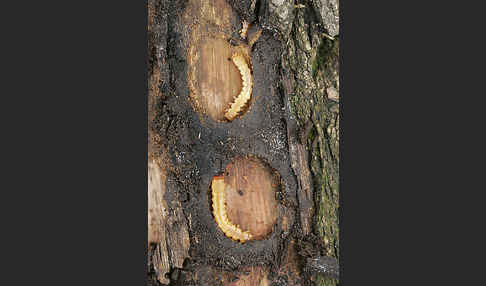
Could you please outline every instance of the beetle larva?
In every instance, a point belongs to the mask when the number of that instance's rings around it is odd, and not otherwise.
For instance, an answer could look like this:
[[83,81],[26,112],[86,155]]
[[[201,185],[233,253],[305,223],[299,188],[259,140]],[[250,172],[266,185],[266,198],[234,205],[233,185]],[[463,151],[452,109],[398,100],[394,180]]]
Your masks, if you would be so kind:
[[247,231],[242,231],[239,226],[235,225],[228,219],[226,211],[225,196],[225,189],[224,176],[217,176],[213,178],[211,187],[212,189],[212,198],[213,214],[218,225],[225,235],[235,240],[240,240],[238,241],[244,242],[252,238],[251,234]]
[[242,88],[239,94],[236,96],[235,101],[231,104],[230,108],[226,111],[225,116],[230,121],[234,119],[245,105],[250,98],[253,84],[252,79],[251,71],[246,60],[242,55],[238,53],[234,53],[232,56],[232,60],[240,72],[242,79]]

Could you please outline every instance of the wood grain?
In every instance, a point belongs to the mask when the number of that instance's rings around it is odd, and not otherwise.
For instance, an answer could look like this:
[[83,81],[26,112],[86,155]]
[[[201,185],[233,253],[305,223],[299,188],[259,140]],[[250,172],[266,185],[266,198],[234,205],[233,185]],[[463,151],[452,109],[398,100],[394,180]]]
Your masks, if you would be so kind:
[[[184,24],[190,27],[190,36],[188,40],[187,59],[188,66],[187,75],[187,80],[193,105],[199,113],[204,114],[217,121],[224,122],[233,120],[236,116],[240,116],[249,110],[251,91],[250,73],[251,67],[251,62],[249,54],[250,47],[242,42],[234,46],[228,42],[233,38],[234,28],[232,24],[237,16],[230,5],[224,0],[203,1],[199,0],[189,0],[187,8],[183,17]],[[238,60],[245,60],[248,73],[241,74],[231,57],[235,54],[239,55]],[[234,111],[225,115],[242,91],[244,95],[234,107]],[[243,82],[246,82],[246,89],[244,89]],[[245,76],[245,81],[242,80],[242,75]],[[237,60],[236,64],[243,63]]]
[[165,184],[166,175],[164,169],[160,169],[157,163],[153,161],[149,161],[148,164],[148,243],[158,243],[164,238],[165,240],[165,235],[162,231],[166,220],[167,208],[167,204],[163,198],[166,189]]
[[[157,112],[156,107],[163,96],[160,87],[169,72],[166,60],[166,48],[165,41],[157,42],[158,37],[164,35],[164,25],[157,26],[158,21],[164,23],[166,19],[157,3],[149,0],[148,7],[149,19],[148,23],[149,45],[149,57],[151,65],[149,65],[148,92],[148,184],[147,192],[148,204],[148,238],[148,264],[152,266],[157,280],[161,283],[168,284],[170,280],[165,276],[174,268],[181,268],[184,261],[188,256],[190,244],[188,226],[182,207],[177,195],[176,190],[167,188],[166,184],[169,171],[169,165],[168,152],[161,142],[161,137],[156,131],[154,124],[157,120]],[[171,200],[166,200],[166,194],[171,194]],[[160,54],[152,52],[159,50]]]
[[239,71],[231,59],[232,55],[231,45],[222,39],[205,39],[200,47],[201,57],[197,63],[198,79],[200,102],[208,114],[215,120],[222,121],[226,119],[225,114],[226,111],[242,89],[242,79]]
[[249,230],[254,239],[263,239],[272,232],[273,227],[279,214],[278,204],[275,198],[276,192],[280,186],[278,175],[269,167],[257,158],[251,157],[238,157],[226,167],[224,175],[226,186],[226,210],[229,220],[233,223],[237,225],[243,230]]

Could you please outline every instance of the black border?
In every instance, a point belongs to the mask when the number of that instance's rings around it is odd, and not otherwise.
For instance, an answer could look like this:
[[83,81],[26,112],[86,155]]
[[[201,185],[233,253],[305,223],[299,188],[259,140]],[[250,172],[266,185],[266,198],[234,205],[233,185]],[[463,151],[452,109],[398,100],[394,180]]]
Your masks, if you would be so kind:
[[6,250],[1,252],[6,266],[2,272],[1,285],[36,284],[61,285],[147,285],[147,279],[147,92],[147,1],[53,1],[29,3],[21,2],[11,4],[18,7],[2,7],[3,27],[9,31],[3,34],[2,45],[8,49],[1,53],[8,59],[1,64],[8,73],[4,75],[2,97],[9,102],[1,105],[14,111],[5,118],[13,134],[1,133],[11,158],[2,158],[9,171],[2,176],[2,190],[19,201],[16,205],[10,198],[1,201],[10,208],[3,217],[11,221],[2,231]]
[[340,0],[339,3],[339,81],[340,85],[339,96],[339,162],[339,243],[340,247],[339,252],[339,286],[347,285],[344,282],[345,278],[344,273],[344,251],[345,247],[344,240],[344,233],[343,229],[344,223],[344,192],[345,186],[343,178],[344,166],[343,158],[344,148],[343,115],[344,117],[344,93],[345,85],[343,81],[344,78],[343,73],[343,60],[344,24],[344,8],[343,3],[344,1]]
[[[2,106],[14,111],[2,121],[7,125],[3,131],[6,171],[2,177],[5,186],[2,190],[19,201],[4,216],[9,222],[2,229],[8,250],[1,254],[11,267],[5,270],[3,279],[12,279],[15,283],[1,283],[6,285],[47,282],[51,285],[96,284],[143,285],[147,283],[146,260],[147,218],[147,1],[93,1],[71,2],[59,1],[30,3],[18,2],[17,7],[1,9],[12,17],[6,21],[3,43],[7,60],[1,64],[8,72],[3,81],[3,97],[10,102]],[[437,81],[427,94],[422,93],[424,80],[437,70],[448,69],[442,64],[423,71],[422,66],[430,64],[428,56],[447,47],[428,48],[425,56],[420,53],[436,32],[425,28],[434,20],[426,15],[424,1],[396,8],[397,2],[373,6],[369,1],[355,1],[348,7],[344,23],[344,1],[340,1],[340,256],[341,285],[377,284],[381,281],[411,281],[422,284],[416,273],[436,262],[429,259],[428,249],[435,241],[418,239],[430,234],[427,216],[431,209],[419,203],[433,186],[425,188],[424,178],[415,175],[430,172],[439,161],[425,166],[422,162],[429,160],[420,143],[430,130],[423,125],[436,106],[428,111],[420,109],[429,94],[446,94],[451,82]],[[444,22],[440,29],[444,36],[451,24]],[[451,274],[434,277],[434,285]],[[442,193],[432,201],[437,206],[443,197]],[[444,248],[446,254],[460,250]],[[438,10],[434,7],[429,14],[436,15]],[[344,196],[347,206],[344,216]],[[347,238],[344,243],[344,224]],[[457,13],[451,19],[459,20]],[[348,113],[344,118],[344,105]],[[348,40],[344,46],[344,34]],[[415,116],[419,108],[422,114]]]

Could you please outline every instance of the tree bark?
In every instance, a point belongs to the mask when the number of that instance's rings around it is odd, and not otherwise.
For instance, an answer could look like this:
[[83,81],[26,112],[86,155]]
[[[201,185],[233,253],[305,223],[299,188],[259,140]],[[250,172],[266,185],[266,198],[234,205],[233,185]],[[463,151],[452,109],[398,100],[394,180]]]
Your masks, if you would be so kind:
[[[325,0],[148,0],[148,124],[149,128],[148,179],[148,247],[149,285],[339,285],[339,26],[337,1]],[[211,187],[214,177],[224,181],[224,205],[230,221],[243,231],[254,232],[251,240],[244,242],[231,239],[215,218]],[[251,98],[245,102],[235,119],[228,120],[225,113],[244,86],[251,83]],[[242,70],[230,58],[235,54],[241,54],[251,71],[251,81],[245,80]]]

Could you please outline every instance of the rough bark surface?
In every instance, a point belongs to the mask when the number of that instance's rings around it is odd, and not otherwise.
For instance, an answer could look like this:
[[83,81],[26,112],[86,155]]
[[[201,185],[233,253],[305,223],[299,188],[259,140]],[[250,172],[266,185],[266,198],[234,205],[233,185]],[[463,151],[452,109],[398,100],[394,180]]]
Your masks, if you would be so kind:
[[175,268],[182,268],[184,260],[188,257],[189,245],[189,234],[187,220],[182,210],[181,204],[177,195],[167,183],[167,173],[171,167],[167,152],[167,148],[159,134],[153,131],[154,124],[157,120],[156,106],[164,96],[159,86],[168,75],[165,59],[165,52],[164,45],[167,34],[167,19],[161,2],[149,1],[148,11],[149,19],[148,23],[149,45],[149,71],[148,130],[148,246],[148,264],[152,278],[148,280],[149,284],[158,282],[168,284],[170,280],[167,275]]
[[[149,129],[149,285],[338,285],[339,236],[339,39],[338,2],[334,0],[210,0],[148,0]],[[205,35],[217,36],[223,47],[225,40],[238,48],[243,20],[251,23],[249,35],[261,30],[261,38],[247,51],[252,63],[254,86],[249,111],[230,123],[218,122],[196,107],[190,95],[190,83],[187,76],[192,39]],[[211,214],[209,185],[214,176],[221,175],[234,158],[249,155],[257,157],[273,168],[281,178],[279,189],[276,193],[278,216],[272,232],[265,239],[242,244],[231,240],[219,230]],[[227,101],[241,83],[218,83],[218,78],[209,78],[213,89],[220,84],[228,91],[221,102]],[[219,6],[228,6],[232,13],[205,13]],[[235,205],[242,204],[234,192]],[[219,60],[215,54],[204,58]],[[226,63],[211,65],[216,69]]]

